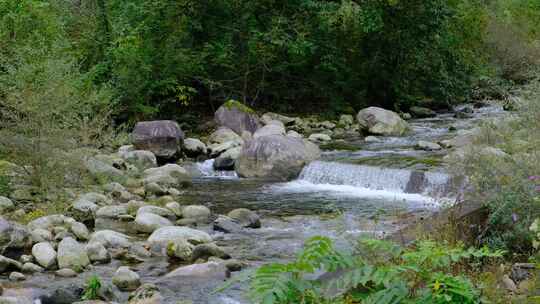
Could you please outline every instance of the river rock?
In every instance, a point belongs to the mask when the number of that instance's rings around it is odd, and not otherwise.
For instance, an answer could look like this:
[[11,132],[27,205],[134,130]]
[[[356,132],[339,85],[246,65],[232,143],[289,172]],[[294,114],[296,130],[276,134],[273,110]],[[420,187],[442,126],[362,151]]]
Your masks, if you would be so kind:
[[182,217],[185,219],[191,219],[201,223],[208,223],[211,215],[211,211],[206,206],[198,205],[190,205],[183,208],[182,209]]
[[308,163],[320,157],[320,151],[318,147],[312,143],[299,139],[290,137],[275,135],[260,137],[246,143],[243,147],[235,165],[235,169],[239,176],[244,177],[251,177],[266,178],[285,181],[296,178],[304,166]]
[[336,128],[336,124],[332,122],[328,121],[323,121],[318,124],[319,127],[326,129],[331,130],[335,128]]
[[115,231],[109,230],[101,230],[95,232],[91,235],[89,243],[97,242],[102,244],[106,248],[126,248],[130,247],[131,243],[130,241],[130,237],[124,234]]
[[278,121],[282,123],[283,125],[288,126],[292,125],[296,122],[295,118],[290,117],[283,115],[271,112],[267,112],[261,116],[261,122],[266,125],[273,121]]
[[95,177],[100,180],[104,179],[111,180],[117,180],[121,179],[125,176],[122,171],[107,163],[94,157],[88,157],[84,162],[86,169]]
[[242,149],[241,147],[236,147],[231,149],[230,149],[221,154],[214,160],[213,165],[214,170],[219,170],[230,171],[234,170],[236,160],[239,156]]
[[77,237],[77,239],[85,241],[86,240],[88,240],[90,234],[88,228],[83,223],[77,222],[75,222],[71,224],[70,229],[73,234]]
[[58,245],[58,251],[57,256],[58,264],[59,268],[69,268],[73,269],[77,271],[81,271],[90,264],[90,262],[84,246],[79,243],[74,239],[69,237],[63,239]]
[[302,137],[304,136],[299,133],[293,130],[289,130],[286,135],[286,136],[294,138],[304,138]]
[[26,280],[26,276],[23,274],[19,272],[11,272],[9,275],[9,280],[12,281],[16,282],[18,281],[22,281]]
[[409,109],[409,110],[413,117],[418,118],[431,118],[436,116],[437,115],[436,112],[428,108],[418,106],[414,106]]
[[214,119],[218,125],[227,127],[234,131],[236,134],[241,135],[243,131],[247,131],[253,133],[262,126],[261,125],[260,121],[254,111],[245,105],[237,101],[231,100],[226,102],[215,112]]
[[175,216],[180,217],[182,213],[182,209],[181,205],[177,202],[173,201],[174,202],[170,202],[165,205],[166,208],[174,213]]
[[226,269],[223,264],[215,262],[207,262],[200,264],[196,264],[180,267],[172,271],[165,276],[165,279],[177,278],[182,277],[205,278],[218,278],[225,279],[226,273],[225,275]]
[[114,205],[112,206],[106,206],[99,208],[96,212],[96,217],[99,218],[109,218],[116,219],[120,216],[129,214],[127,205]]
[[442,148],[439,144],[431,142],[425,141],[420,141],[416,144],[416,148],[421,150],[430,151],[437,151],[442,149]]
[[4,256],[0,255],[0,273],[5,273],[6,271],[15,270],[21,270],[22,268],[22,264],[19,262],[15,260],[8,258]]
[[15,205],[14,204],[10,199],[6,197],[0,196],[0,214],[4,214],[4,213],[12,211],[15,209]]
[[270,135],[284,135],[287,133],[286,132],[284,124],[280,121],[274,120],[269,122],[265,125],[265,126],[259,129],[253,134],[253,138],[257,138]]
[[177,240],[169,242],[167,245],[166,252],[168,257],[181,260],[184,261],[191,261],[194,245],[183,239],[177,239]]
[[212,237],[205,232],[185,227],[170,226],[160,228],[153,232],[148,239],[148,243],[156,249],[165,248],[170,241],[183,240],[187,241],[193,244],[198,244],[212,242]]
[[93,263],[99,263],[104,264],[110,262],[111,258],[110,254],[109,253],[105,247],[101,243],[97,242],[91,242],[86,245],[86,251],[88,255],[89,260]]
[[402,136],[409,130],[409,126],[407,122],[400,117],[397,113],[377,107],[370,107],[359,111],[356,117],[361,129],[366,131],[372,134],[388,136]]
[[175,121],[165,120],[159,121],[146,121],[137,123],[132,133],[133,143],[136,149],[141,150],[145,150],[153,152],[156,157],[164,159],[175,159],[179,154],[184,138],[184,134],[179,125]]
[[142,170],[150,168],[157,167],[157,159],[155,154],[150,151],[140,150],[135,150],[120,154],[123,159],[128,163]]
[[50,269],[56,266],[57,260],[57,253],[49,242],[36,243],[32,248],[32,254],[36,260],[37,263],[46,269]]
[[208,141],[211,144],[222,144],[228,142],[236,142],[242,145],[243,141],[242,137],[229,128],[225,127],[220,127],[209,136]]
[[112,279],[113,284],[123,291],[132,291],[137,289],[141,284],[139,275],[126,266],[122,266],[116,271]]
[[16,223],[10,222],[1,217],[0,218],[0,254],[5,254],[11,252],[18,252],[31,247],[32,245],[32,238],[26,227]]
[[31,234],[32,242],[35,243],[51,241],[53,240],[53,236],[51,232],[49,230],[41,229],[40,230],[39,228],[32,231],[31,230]]
[[175,226],[172,222],[165,218],[159,215],[151,213],[141,213],[136,216],[135,222],[137,231],[145,233],[151,233],[158,229],[162,227],[171,226]]
[[24,263],[22,267],[22,272],[25,273],[31,273],[29,274],[35,273],[39,273],[44,272],[44,268],[40,266],[30,262],[26,262],[28,263]]
[[75,222],[73,218],[60,214],[49,215],[40,217],[32,221],[27,225],[28,229],[33,230],[39,229],[46,230],[51,230],[57,226],[61,226]]
[[239,147],[243,145],[244,141],[239,142],[237,141],[227,141],[227,142],[220,144],[212,144],[208,146],[210,157],[216,158],[224,153],[229,150]]
[[162,186],[183,186],[191,182],[191,178],[186,170],[180,166],[175,164],[168,164],[163,166],[155,168],[146,169],[143,173],[143,183],[146,184],[152,183],[156,183]]
[[176,220],[176,216],[174,212],[169,209],[155,206],[142,206],[144,207],[140,207],[137,211],[137,215],[145,213],[150,213],[158,215],[166,218],[172,221]]
[[75,303],[80,300],[84,292],[83,283],[84,282],[72,283],[63,284],[55,288],[53,292],[43,298],[42,299],[43,303],[66,304],[70,304]]
[[347,128],[354,124],[354,119],[353,115],[345,114],[344,114],[340,116],[339,121],[339,125],[340,125]]
[[198,139],[192,138],[188,138],[184,140],[184,152],[187,156],[192,157],[196,157],[202,155],[206,155],[207,151],[207,147],[206,146],[203,142]]
[[73,270],[68,268],[64,268],[56,271],[55,274],[60,277],[68,278],[75,277],[77,276],[77,272],[76,272]]
[[[82,195],[77,198],[72,205],[72,209],[74,210],[76,218],[82,221],[93,219],[96,212],[100,205],[107,205],[111,203],[111,200],[104,195],[99,193],[91,192]],[[59,221],[59,219],[52,219],[56,221]]]
[[242,230],[242,227],[238,222],[227,216],[220,215],[214,220],[213,225],[213,230],[218,231],[226,233],[236,233]]
[[331,141],[331,137],[328,135],[320,133],[314,133],[309,136],[308,140],[315,143],[326,143]]
[[237,222],[244,227],[249,228],[260,228],[261,226],[260,217],[254,212],[248,209],[242,208],[237,208],[239,209],[235,209],[228,213],[228,217],[229,217]]
[[216,257],[222,259],[229,259],[230,255],[225,252],[222,248],[213,243],[209,243],[205,244],[200,244],[196,246],[193,248],[192,257],[191,257],[193,261],[196,261],[200,259],[207,261],[210,257]]
[[150,302],[139,302],[145,300],[153,300],[156,298],[160,298],[161,296],[159,292],[159,288],[155,285],[150,283],[145,283],[139,287],[133,292],[129,296],[130,303],[135,304],[156,304],[163,303],[159,299],[155,299],[158,301]]

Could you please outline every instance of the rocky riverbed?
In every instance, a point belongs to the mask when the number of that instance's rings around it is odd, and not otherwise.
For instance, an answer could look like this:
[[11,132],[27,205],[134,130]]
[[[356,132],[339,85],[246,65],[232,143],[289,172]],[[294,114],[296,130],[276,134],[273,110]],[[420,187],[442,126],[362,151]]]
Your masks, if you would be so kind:
[[122,147],[113,154],[94,154],[85,160],[86,169],[101,183],[84,189],[66,189],[71,196],[70,207],[61,214],[37,216],[23,226],[15,220],[22,214],[32,212],[23,208],[31,195],[29,187],[17,184],[11,197],[0,197],[0,265],[1,303],[74,303],[80,301],[91,277],[99,278],[98,297],[105,302],[129,303],[250,303],[243,296],[244,285],[213,293],[227,278],[265,262],[290,259],[301,247],[304,240],[313,235],[330,235],[342,246],[348,246],[348,241],[364,234],[380,237],[396,230],[416,218],[428,216],[443,204],[452,202],[464,186],[463,179],[452,175],[445,164],[449,159],[459,158],[463,150],[472,148],[497,156],[504,152],[488,147],[474,147],[471,137],[479,131],[475,127],[484,120],[504,115],[502,108],[494,105],[478,108],[468,105],[447,113],[437,113],[415,108],[414,118],[377,108],[363,109],[357,116],[343,115],[336,121],[320,121],[314,118],[299,118],[267,113],[259,117],[251,110],[230,101],[216,112],[217,129],[206,138],[186,138],[177,123],[170,121],[144,122],[137,125],[133,133],[133,145]]

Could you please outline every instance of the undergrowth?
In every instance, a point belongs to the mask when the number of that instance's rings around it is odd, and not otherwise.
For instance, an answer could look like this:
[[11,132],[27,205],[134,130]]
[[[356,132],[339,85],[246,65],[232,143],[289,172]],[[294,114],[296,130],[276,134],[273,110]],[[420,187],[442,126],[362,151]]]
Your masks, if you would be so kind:
[[[409,247],[404,247],[388,241],[369,239],[361,239],[350,252],[337,249],[329,238],[317,236],[307,241],[304,248],[299,254],[295,261],[285,264],[277,263],[267,264],[246,276],[250,284],[249,297],[256,303],[272,304],[301,303],[309,304],[320,303],[361,303],[365,304],[372,303],[382,304],[387,303],[482,303],[482,289],[474,283],[469,275],[470,271],[488,261],[502,257],[503,251],[492,251],[486,248],[477,249],[471,248],[467,249],[460,245],[453,246],[426,240],[420,241]],[[246,280],[241,275],[238,280]]]

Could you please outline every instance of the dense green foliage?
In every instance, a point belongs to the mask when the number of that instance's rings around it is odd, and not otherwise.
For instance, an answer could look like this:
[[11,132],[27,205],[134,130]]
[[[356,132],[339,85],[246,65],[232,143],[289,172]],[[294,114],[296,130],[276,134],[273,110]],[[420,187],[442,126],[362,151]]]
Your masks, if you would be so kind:
[[114,90],[116,115],[128,119],[144,117],[181,115],[188,109],[201,109],[209,113],[222,102],[233,97],[251,105],[282,110],[299,110],[298,105],[308,103],[323,106],[326,111],[350,111],[371,104],[405,108],[423,99],[432,99],[440,103],[455,102],[467,96],[484,57],[482,46],[487,13],[485,7],[475,0],[433,1],[405,0],[320,1],[316,0],[277,1],[226,1],[156,0],[152,1],[94,0],[81,2],[28,0],[16,1],[2,0],[0,4],[0,43],[4,46],[0,52],[0,73],[8,72],[5,65],[12,65],[23,56],[31,56],[27,47],[76,63],[94,84],[111,86]]
[[487,249],[465,249],[461,246],[453,247],[429,241],[421,241],[411,247],[402,247],[391,242],[368,239],[360,240],[353,253],[337,250],[329,239],[324,237],[314,237],[307,242],[295,261],[287,264],[270,264],[260,267],[251,277],[250,294],[255,303],[376,303],[480,303],[481,295],[480,289],[467,277],[467,269],[474,268],[475,263],[480,263],[485,260],[500,257],[503,252],[492,252]]

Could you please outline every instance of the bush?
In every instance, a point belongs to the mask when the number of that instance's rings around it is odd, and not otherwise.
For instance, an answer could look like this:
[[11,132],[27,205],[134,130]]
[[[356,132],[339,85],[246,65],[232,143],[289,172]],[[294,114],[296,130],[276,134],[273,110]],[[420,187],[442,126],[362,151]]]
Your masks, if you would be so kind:
[[475,147],[491,146],[500,149],[506,153],[505,157],[500,157],[472,152],[466,155],[465,161],[452,166],[462,172],[466,172],[474,190],[469,193],[469,200],[482,201],[489,210],[489,217],[485,231],[479,237],[480,242],[489,245],[494,248],[501,248],[512,252],[530,255],[533,250],[532,244],[533,234],[529,229],[534,220],[540,216],[540,205],[538,181],[535,177],[540,174],[540,81],[534,81],[522,90],[520,100],[516,106],[518,110],[515,114],[503,120],[499,119],[495,121],[485,123],[480,134],[475,141]]
[[429,241],[420,241],[411,247],[402,247],[391,242],[367,239],[360,241],[352,253],[336,250],[330,239],[323,237],[315,237],[307,241],[304,248],[295,261],[287,264],[270,264],[262,266],[253,273],[250,279],[250,296],[255,303],[366,303],[480,303],[480,291],[467,276],[467,269],[487,258],[496,258],[501,256],[503,252],[492,252],[487,249],[465,249],[461,246],[454,247]]
[[15,59],[3,65],[5,73],[0,74],[0,86],[2,105],[0,111],[3,118],[0,124],[0,145],[3,153],[10,160],[24,169],[32,185],[42,192],[53,187],[66,185],[78,180],[78,172],[83,172],[80,159],[77,154],[72,152],[75,148],[89,147],[99,143],[99,138],[109,122],[104,119],[106,105],[111,99],[106,90],[97,89],[85,82],[84,74],[79,73],[77,65],[69,58],[57,58],[48,54],[51,50],[25,47],[18,50]]

